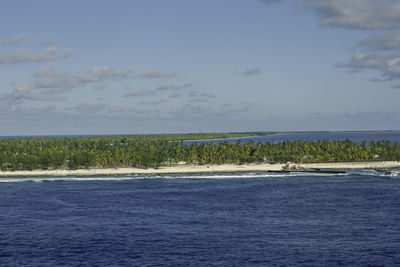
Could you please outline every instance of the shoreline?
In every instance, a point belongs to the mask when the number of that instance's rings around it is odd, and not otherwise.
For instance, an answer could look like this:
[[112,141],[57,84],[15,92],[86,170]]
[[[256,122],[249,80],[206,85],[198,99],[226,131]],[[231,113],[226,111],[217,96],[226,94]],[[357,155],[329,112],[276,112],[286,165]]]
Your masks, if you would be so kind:
[[[0,177],[25,177],[48,176],[61,177],[76,176],[125,175],[158,174],[183,174],[206,173],[218,173],[241,172],[288,172],[284,168],[285,164],[274,164],[264,163],[262,164],[245,164],[241,165],[237,164],[207,165],[184,165],[164,166],[157,168],[148,168],[148,169],[128,167],[114,168],[96,168],[88,169],[66,170],[43,170],[21,171],[0,171]],[[383,161],[381,162],[353,162],[331,163],[315,163],[295,164],[302,168],[298,170],[294,169],[288,171],[296,171],[307,172],[307,170],[312,170],[312,172],[317,172],[359,169],[380,169],[382,170],[394,168],[400,168],[400,161]]]

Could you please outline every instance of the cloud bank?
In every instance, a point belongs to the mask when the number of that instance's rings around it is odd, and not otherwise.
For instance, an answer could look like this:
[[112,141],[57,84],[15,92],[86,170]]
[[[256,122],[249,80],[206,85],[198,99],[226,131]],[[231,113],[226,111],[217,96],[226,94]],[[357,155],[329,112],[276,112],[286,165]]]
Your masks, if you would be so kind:
[[0,100],[8,102],[17,102],[23,100],[40,100],[44,101],[51,100],[61,100],[60,94],[61,95],[74,88],[85,86],[92,83],[96,83],[107,80],[126,78],[131,74],[132,70],[120,70],[107,67],[95,67],[90,70],[72,73],[62,72],[56,70],[50,67],[46,67],[39,70],[34,74],[33,81],[27,83],[14,85],[11,92],[3,94]]
[[18,49],[7,51],[0,51],[0,64],[6,64],[29,63],[35,63],[51,61],[60,60],[68,58],[74,55],[74,51],[71,49],[67,49],[61,52],[58,47],[54,46],[50,46],[36,54],[30,50],[24,49]]
[[323,26],[329,26],[353,29],[370,30],[391,30],[400,29],[400,2],[396,0],[305,0],[305,5],[319,15],[319,24]]
[[385,33],[378,35],[372,35],[360,41],[358,45],[359,47],[363,47],[375,50],[395,50],[400,51],[400,33],[391,32],[389,33]]
[[392,0],[304,0],[305,6],[314,12],[319,16],[319,25],[324,26],[336,27],[354,30],[365,30],[371,32],[380,32],[380,33],[368,36],[360,41],[356,44],[356,51],[352,57],[345,63],[337,64],[336,66],[350,69],[353,73],[368,69],[375,70],[379,73],[380,77],[372,79],[374,81],[388,81],[400,79],[400,35],[392,30],[400,30],[400,1]]
[[173,93],[173,98],[176,98],[177,96],[176,94],[180,91],[184,89],[188,88],[192,86],[192,83],[188,83],[181,85],[177,85],[173,83],[165,83],[160,85],[153,89],[143,89],[130,92],[124,94],[124,97],[138,97],[153,96],[163,92],[168,92]]
[[21,33],[13,36],[12,36],[9,38],[2,41],[0,41],[0,44],[9,45],[13,45],[21,42],[25,40],[31,36],[24,33]]
[[178,73],[174,71],[162,72],[152,69],[150,69],[141,75],[141,77],[149,79],[154,79],[169,78],[173,78],[179,75],[178,74]]

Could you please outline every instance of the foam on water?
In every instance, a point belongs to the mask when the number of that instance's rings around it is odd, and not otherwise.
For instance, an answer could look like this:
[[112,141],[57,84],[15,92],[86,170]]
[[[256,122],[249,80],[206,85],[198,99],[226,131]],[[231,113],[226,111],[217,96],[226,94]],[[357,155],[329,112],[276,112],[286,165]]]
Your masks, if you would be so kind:
[[359,176],[365,176],[390,177],[394,178],[398,176],[397,174],[395,177],[394,177],[385,173],[385,171],[379,171],[372,169],[369,169],[365,170],[350,170],[346,171],[346,175]]
[[64,181],[62,182],[71,181],[75,182],[106,181],[126,181],[144,179],[233,179],[240,178],[238,179],[252,178],[250,179],[259,178],[279,178],[302,177],[316,177],[347,176],[364,176],[387,177],[389,176],[383,172],[372,170],[349,170],[344,173],[333,173],[303,172],[277,173],[271,172],[255,172],[233,173],[200,174],[176,174],[154,175],[136,175],[114,176],[98,176],[76,177],[14,177],[0,178],[0,183],[32,182],[53,182]]
[[84,181],[123,181],[127,180],[144,179],[145,177],[123,176],[96,176],[94,177],[39,177],[7,178],[0,178],[0,183],[4,183],[25,182],[34,182],[55,181],[53,182],[62,181],[73,181],[77,182]]
[[[259,172],[250,172],[248,173],[230,173],[220,174],[222,173],[216,174],[193,174],[187,175],[189,174],[173,175],[160,175],[155,177],[160,178],[184,179],[221,179],[244,178],[284,178],[288,177],[309,176],[332,176],[332,174],[322,173],[313,173],[299,172],[281,173]],[[336,175],[344,175],[342,174],[333,174]]]

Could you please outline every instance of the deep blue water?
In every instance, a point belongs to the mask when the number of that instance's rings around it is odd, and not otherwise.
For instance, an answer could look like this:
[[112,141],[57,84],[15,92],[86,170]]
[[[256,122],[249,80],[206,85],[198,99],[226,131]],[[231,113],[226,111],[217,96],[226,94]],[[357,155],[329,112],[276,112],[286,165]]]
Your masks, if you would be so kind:
[[157,266],[161,265],[174,266],[283,266],[333,266],[337,265],[354,266],[400,266],[400,179],[392,179],[374,171],[351,171],[343,175],[278,174],[258,173],[202,175],[100,177],[96,178],[0,178],[0,266],[26,265],[37,266],[81,265],[114,266]]
[[300,140],[309,142],[327,139],[332,141],[335,140],[345,140],[347,139],[356,143],[360,143],[364,140],[368,142],[368,143],[372,141],[387,140],[393,143],[398,142],[400,143],[400,132],[396,131],[391,132],[351,132],[345,133],[331,132],[323,133],[325,132],[305,133],[293,133],[279,134],[260,136],[240,138],[234,138],[213,140],[209,140],[187,141],[184,143],[190,144],[194,142],[199,143],[207,143],[211,142],[218,143],[226,141],[229,142],[237,142],[239,139],[242,143],[246,143],[251,140],[252,141],[266,143],[264,142],[277,143],[285,141],[289,141]]

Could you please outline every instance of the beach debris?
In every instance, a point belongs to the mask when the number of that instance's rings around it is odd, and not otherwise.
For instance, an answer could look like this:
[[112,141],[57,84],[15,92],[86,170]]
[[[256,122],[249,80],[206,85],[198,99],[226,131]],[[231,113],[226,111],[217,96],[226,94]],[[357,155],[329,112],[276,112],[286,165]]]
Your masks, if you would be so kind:
[[289,162],[288,162],[281,168],[285,171],[301,171],[305,169],[299,165],[301,164],[296,164]]

